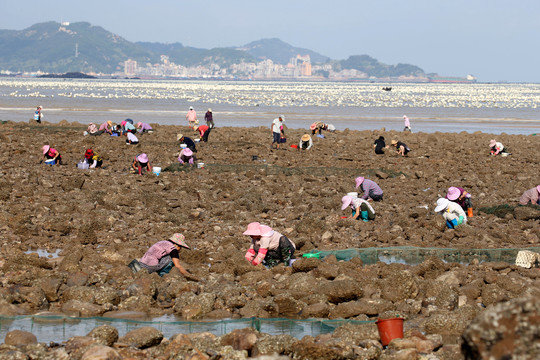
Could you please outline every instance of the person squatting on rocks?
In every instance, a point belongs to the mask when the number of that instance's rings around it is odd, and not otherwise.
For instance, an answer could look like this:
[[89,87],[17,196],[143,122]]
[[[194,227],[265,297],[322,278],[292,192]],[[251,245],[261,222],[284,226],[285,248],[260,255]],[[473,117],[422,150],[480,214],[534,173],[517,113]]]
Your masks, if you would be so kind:
[[205,125],[195,125],[193,128],[193,130],[198,131],[200,136],[200,140],[207,143],[209,135],[211,131],[211,129],[209,126]]
[[502,155],[504,154],[509,155],[509,151],[508,150],[502,143],[498,142],[494,139],[492,139],[489,144],[490,150],[490,154],[494,156],[497,155],[501,154]]
[[197,116],[196,112],[193,107],[190,106],[188,112],[186,116],[186,121],[187,119],[189,128],[193,128],[198,122],[197,120]]
[[284,137],[283,122],[286,122],[282,114],[278,118],[274,119],[271,126],[271,130],[273,138],[272,144],[271,145],[271,149],[273,149],[273,144],[276,143],[276,149],[279,149],[281,141],[281,138]]
[[316,135],[318,134],[322,135],[322,130],[328,130],[328,125],[323,123],[323,122],[318,121],[320,122],[315,122],[310,125],[310,130],[312,131],[312,135]]
[[184,144],[193,152],[197,152],[196,146],[194,141],[190,138],[189,137],[185,137],[183,134],[179,133],[178,135],[177,133],[177,141],[181,144],[179,145]]
[[375,212],[373,208],[369,202],[363,199],[356,197],[351,196],[347,195],[342,197],[342,204],[341,211],[345,210],[346,208],[350,206],[352,210],[351,218],[355,220],[361,219],[365,222],[375,219]]
[[407,132],[412,132],[409,118],[405,115],[403,115],[404,123],[404,131]]
[[473,212],[471,198],[471,194],[466,191],[462,188],[458,187],[450,187],[447,192],[446,199],[455,202],[460,205],[465,212],[466,212],[469,217],[473,217]]
[[308,134],[304,134],[301,138],[299,145],[299,149],[302,150],[308,150],[313,146],[313,142],[311,136]]
[[95,153],[92,148],[87,149],[84,155],[84,161],[90,165],[89,168],[98,168],[102,166],[103,162],[103,161],[99,154]]
[[519,203],[521,205],[526,205],[529,203],[533,204],[540,205],[540,185],[525,191],[520,198]]
[[183,165],[187,163],[191,166],[194,165],[194,161],[196,160],[195,156],[191,149],[187,148],[183,149],[182,149],[177,159],[179,163]]
[[458,204],[445,198],[439,198],[436,205],[435,210],[436,213],[440,213],[446,221],[447,228],[453,229],[459,225],[467,222],[467,218],[461,206]]
[[127,136],[126,140],[126,144],[129,145],[136,145],[140,142],[139,141],[135,134],[130,132],[127,132],[126,136]]
[[373,147],[376,154],[384,154],[384,150],[386,147],[385,140],[383,136],[379,136],[379,138],[374,141]]
[[60,166],[62,162],[62,158],[60,154],[57,150],[53,148],[48,145],[44,145],[42,149],[43,155],[43,157],[40,163],[47,160],[55,160],[55,164]]
[[175,233],[167,240],[160,241],[151,246],[139,261],[141,267],[147,269],[149,273],[157,272],[159,276],[169,273],[172,268],[175,267],[179,270],[181,274],[189,278],[192,275],[180,264],[179,255],[180,248],[190,249],[190,247],[186,244],[184,235],[177,233]]
[[108,121],[101,124],[98,130],[98,134],[96,135],[100,135],[104,133],[109,133],[107,134],[112,135],[112,121]]
[[271,227],[255,222],[249,223],[247,229],[243,234],[251,237],[251,245],[245,255],[246,260],[255,266],[261,263],[267,267],[273,267],[282,262],[286,266],[290,266],[294,260],[294,253],[296,249],[295,244],[285,236],[275,231]]
[[144,153],[142,153],[134,158],[130,169],[131,173],[142,175],[144,174],[142,172],[144,168],[148,172],[152,171],[152,167],[150,165],[148,156]]
[[373,181],[360,176],[355,179],[355,188],[359,190],[364,193],[361,198],[365,200],[382,201],[383,199],[383,192],[379,185]]
[[213,119],[213,115],[212,110],[210,107],[205,114],[205,119],[207,126],[209,126],[212,130],[215,126]]
[[151,133],[153,132],[153,128],[147,123],[138,122],[136,127],[139,128],[139,134],[147,133]]
[[98,129],[98,128],[94,123],[90,123],[87,129],[87,133],[92,136],[96,136],[101,135],[101,134]]
[[400,141],[394,140],[392,140],[391,143],[392,146],[396,147],[398,155],[407,156],[409,155],[407,154],[411,151],[406,144]]
[[124,134],[126,135],[130,133],[135,134],[136,134],[137,131],[134,125],[133,124],[133,120],[129,119],[126,119],[126,120],[123,126],[124,126]]
[[34,119],[37,123],[41,123],[42,117],[43,119],[42,106],[38,106],[36,109],[36,111],[34,113]]

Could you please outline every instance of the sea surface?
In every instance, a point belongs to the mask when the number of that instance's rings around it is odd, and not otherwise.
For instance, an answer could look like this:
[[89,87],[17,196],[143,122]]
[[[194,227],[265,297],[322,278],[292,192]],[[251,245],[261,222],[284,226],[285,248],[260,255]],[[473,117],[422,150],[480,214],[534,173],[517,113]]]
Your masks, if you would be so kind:
[[[29,122],[37,105],[43,106],[44,120],[54,123],[64,120],[86,124],[93,122],[99,124],[108,120],[119,122],[127,118],[148,123],[187,125],[185,117],[189,107],[193,105],[201,122],[207,109],[212,108],[216,126],[269,127],[274,118],[283,114],[288,128],[307,128],[315,120],[333,124],[338,129],[372,130],[384,128],[388,130],[403,130],[403,115],[409,116],[413,132],[470,132],[481,131],[496,134],[540,134],[540,84],[441,84],[322,82],[238,81],[144,80],[109,80],[0,78],[0,120]],[[382,91],[385,86],[392,86],[392,91]]]

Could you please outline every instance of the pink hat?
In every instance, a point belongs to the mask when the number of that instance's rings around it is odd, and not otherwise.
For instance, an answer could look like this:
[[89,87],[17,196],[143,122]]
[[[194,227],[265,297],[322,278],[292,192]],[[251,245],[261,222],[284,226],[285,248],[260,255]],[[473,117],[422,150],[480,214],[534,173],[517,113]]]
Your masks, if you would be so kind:
[[183,155],[188,156],[192,156],[193,154],[192,150],[188,148],[185,148],[183,151]]
[[47,154],[48,150],[49,152],[50,146],[48,145],[44,145],[42,149],[43,151],[43,155]]
[[341,210],[345,210],[351,203],[353,199],[352,196],[349,196],[347,195],[342,197],[342,205]]
[[453,201],[457,199],[458,199],[461,194],[460,190],[456,187],[450,187],[447,192],[446,198],[449,200]]
[[248,225],[247,229],[243,234],[243,235],[254,236],[260,236],[262,235],[261,230],[261,226],[259,222],[253,222],[249,224]]
[[261,236],[269,236],[273,235],[274,231],[272,228],[266,225],[260,225],[260,228]]
[[489,146],[492,147],[496,145],[496,140],[492,139],[493,140],[490,140]]
[[536,188],[539,193],[540,193],[540,186],[539,184]]
[[361,177],[357,177],[355,180],[356,184],[356,188],[358,188],[363,182],[365,178],[360,176]]
[[143,153],[144,154],[141,154],[137,156],[137,160],[141,162],[146,163],[148,162],[148,158],[147,154]]
[[190,247],[185,243],[185,239],[184,235],[179,233],[174,233],[169,240],[178,245],[185,248],[190,249]]
[[138,122],[136,126],[139,127],[143,126],[142,125],[142,122]]

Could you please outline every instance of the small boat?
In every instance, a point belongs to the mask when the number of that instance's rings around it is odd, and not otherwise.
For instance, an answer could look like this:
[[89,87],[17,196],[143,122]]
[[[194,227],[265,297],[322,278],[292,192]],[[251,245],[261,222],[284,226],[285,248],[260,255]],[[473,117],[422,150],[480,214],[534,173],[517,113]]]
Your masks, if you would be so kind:
[[392,89],[392,87],[383,87],[382,90],[387,91],[391,91]]

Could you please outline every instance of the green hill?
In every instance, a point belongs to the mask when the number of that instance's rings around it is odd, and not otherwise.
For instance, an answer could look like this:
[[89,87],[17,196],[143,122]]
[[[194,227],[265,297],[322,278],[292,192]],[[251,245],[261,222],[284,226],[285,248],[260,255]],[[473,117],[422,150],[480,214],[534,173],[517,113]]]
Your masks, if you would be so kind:
[[338,62],[334,65],[334,69],[338,70],[345,69],[353,69],[361,71],[365,73],[370,77],[381,78],[405,76],[426,76],[423,70],[417,66],[406,64],[389,65],[381,63],[377,60],[367,55],[354,55],[356,56],[351,56],[347,59]]
[[294,47],[280,40],[280,39],[273,38],[271,39],[264,39],[252,42],[242,47],[243,50],[247,52],[255,58],[259,60],[270,59],[276,63],[287,65],[291,58],[299,54],[302,55],[309,55],[312,63],[324,63],[329,62],[330,58],[310,50],[301,48]]

